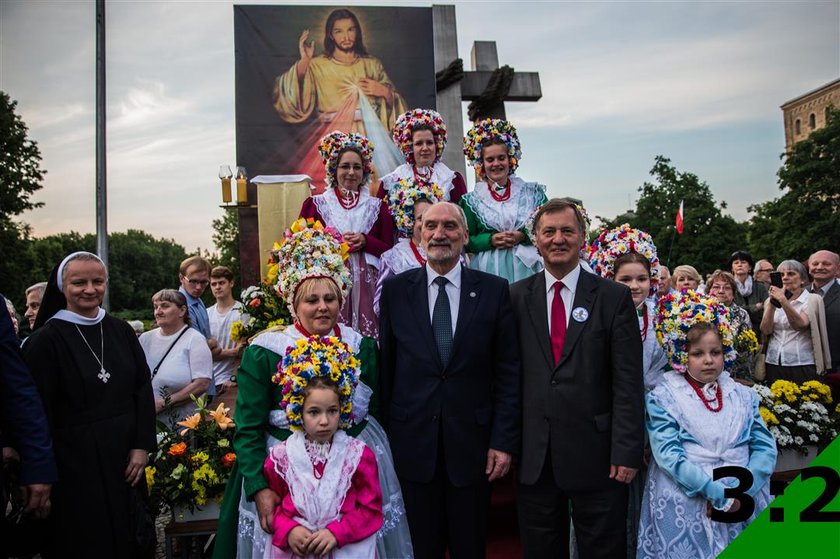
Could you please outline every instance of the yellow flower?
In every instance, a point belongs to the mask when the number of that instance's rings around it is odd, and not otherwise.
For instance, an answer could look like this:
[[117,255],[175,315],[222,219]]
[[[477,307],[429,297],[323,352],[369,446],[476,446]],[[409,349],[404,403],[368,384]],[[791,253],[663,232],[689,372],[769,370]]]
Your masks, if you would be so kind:
[[779,424],[777,417],[768,409],[762,406],[759,409],[760,414],[765,423],[768,427]]
[[147,466],[145,469],[145,473],[147,489],[150,492],[155,483],[155,476],[157,469],[153,466]]
[[186,428],[181,431],[181,435],[184,436],[190,430],[194,430],[201,422],[201,415],[197,413],[176,424]]
[[206,463],[210,456],[204,451],[199,451],[191,456],[191,461],[195,464],[202,464]]
[[220,403],[215,411],[210,411],[209,414],[216,422],[221,429],[224,430],[234,426],[234,422],[228,415],[229,410],[225,408],[223,403]]

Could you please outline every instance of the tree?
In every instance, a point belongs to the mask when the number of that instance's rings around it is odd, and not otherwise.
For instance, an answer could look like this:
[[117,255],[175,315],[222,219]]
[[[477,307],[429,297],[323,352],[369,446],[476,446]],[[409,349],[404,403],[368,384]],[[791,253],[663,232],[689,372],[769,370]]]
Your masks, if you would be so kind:
[[[646,182],[638,189],[641,194],[634,212],[628,212],[612,220],[603,220],[606,227],[611,228],[626,222],[651,234],[657,247],[660,260],[664,265],[690,264],[703,274],[724,267],[731,253],[746,246],[746,225],[735,221],[731,216],[722,214],[727,205],[723,202],[717,205],[708,185],[691,172],[679,172],[665,156],[658,155],[650,172],[655,182]],[[675,235],[675,219],[681,201],[684,201],[684,233]]]
[[[225,209],[223,217],[212,221],[212,226],[213,230],[212,239],[216,247],[219,251],[218,257],[212,260],[214,265],[220,265],[228,267],[233,273],[237,285],[239,284],[240,278],[240,268],[239,245],[240,236],[239,231],[239,217],[237,209]],[[243,289],[246,286],[238,286]]]
[[840,111],[831,108],[828,113],[826,127],[813,132],[808,138],[795,144],[789,153],[782,155],[784,162],[778,173],[779,188],[784,192],[781,197],[747,208],[753,215],[749,237],[751,250],[759,258],[768,258],[775,264],[786,259],[804,260],[820,248],[835,250],[840,236]]
[[40,167],[41,155],[36,143],[27,138],[27,127],[15,110],[17,103],[11,100],[7,93],[0,91],[0,256],[0,292],[7,294],[19,307],[23,301],[23,292],[28,285],[24,279],[33,262],[26,249],[30,231],[28,225],[16,222],[12,219],[27,210],[42,206],[43,203],[32,202],[29,196],[42,187],[41,181],[46,172]]
[[29,197],[36,191],[42,188],[41,182],[46,171],[40,168],[41,155],[36,143],[27,138],[27,127],[15,110],[17,102],[11,101],[9,95],[0,90],[0,220],[7,221],[12,217],[19,215],[24,211],[43,206],[42,202],[32,202]]

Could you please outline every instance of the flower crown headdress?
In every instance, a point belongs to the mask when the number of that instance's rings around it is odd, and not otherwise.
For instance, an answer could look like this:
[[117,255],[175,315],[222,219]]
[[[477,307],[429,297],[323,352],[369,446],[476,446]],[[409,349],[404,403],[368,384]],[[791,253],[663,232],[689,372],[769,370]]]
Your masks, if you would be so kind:
[[403,178],[388,191],[387,203],[399,236],[408,238],[412,237],[414,225],[414,205],[417,200],[426,199],[432,204],[444,199],[444,191],[438,184],[423,178]]
[[349,256],[349,245],[342,241],[342,235],[336,230],[312,219],[300,218],[293,223],[291,227],[284,232],[284,236],[276,245],[275,253],[278,265],[277,284],[281,295],[285,300],[293,317],[295,317],[294,298],[297,290],[304,280],[315,278],[329,278],[336,284],[345,298],[352,281],[349,269],[345,263]]
[[284,356],[271,380],[282,387],[282,397],[279,405],[285,412],[291,429],[297,431],[303,430],[303,421],[302,417],[306,388],[319,378],[326,379],[338,388],[340,412],[339,428],[348,428],[353,424],[352,407],[353,398],[360,374],[360,363],[349,346],[335,336],[301,338],[287,348]]
[[319,151],[326,170],[326,181],[329,188],[335,186],[337,168],[339,163],[339,155],[346,147],[354,148],[361,153],[363,168],[364,184],[369,180],[372,168],[372,154],[375,146],[363,135],[356,133],[347,134],[341,131],[335,130],[324,136],[321,140]]
[[613,279],[615,275],[615,260],[624,254],[633,253],[638,253],[648,260],[650,267],[650,296],[656,292],[660,274],[660,264],[657,254],[657,250],[652,238],[647,232],[632,228],[626,223],[610,230],[605,230],[594,240],[588,245],[586,259],[595,273],[606,279]]
[[721,336],[724,355],[724,369],[730,369],[735,363],[737,353],[734,347],[734,335],[729,319],[729,309],[713,297],[706,297],[691,290],[687,290],[679,293],[670,293],[659,300],[657,317],[655,321],[655,327],[658,341],[665,350],[672,368],[679,373],[687,372],[688,355],[687,348],[687,335],[690,328],[696,324],[705,322],[713,325]]
[[483,168],[482,149],[493,140],[500,140],[507,147],[510,164],[509,174],[513,174],[517,168],[522,156],[521,147],[515,127],[506,120],[488,118],[478,122],[468,131],[464,139],[464,154],[480,176],[484,176]]
[[439,161],[443,154],[447,140],[447,128],[439,112],[433,110],[416,108],[401,115],[395,120],[392,136],[394,141],[409,164],[414,165],[415,161],[413,150],[413,131],[419,126],[428,126],[433,134],[436,149],[435,162]]

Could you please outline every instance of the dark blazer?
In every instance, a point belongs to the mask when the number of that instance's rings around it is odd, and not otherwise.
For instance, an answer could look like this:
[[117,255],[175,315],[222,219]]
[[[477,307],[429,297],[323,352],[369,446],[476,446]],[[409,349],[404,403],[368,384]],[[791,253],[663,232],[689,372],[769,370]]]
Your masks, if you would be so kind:
[[8,444],[19,452],[21,459],[20,484],[52,483],[57,480],[57,472],[46,418],[36,386],[27,366],[23,361],[14,328],[6,308],[5,299],[0,294],[0,430],[4,444]]
[[[637,317],[629,289],[624,285],[606,280],[581,270],[570,315],[563,351],[559,364],[555,366],[550,342],[544,271],[511,285],[511,296],[518,330],[522,360],[523,402],[523,443],[519,465],[519,475],[521,483],[534,484],[539,477],[549,450],[555,479],[559,487],[565,490],[598,491],[613,483],[609,478],[610,464],[637,468],[641,466],[644,438],[644,401],[642,347]],[[589,312],[585,320],[575,320],[573,311],[579,307]]]
[[835,373],[840,372],[840,286],[835,279],[834,283],[823,297],[823,301],[825,309],[827,330],[831,359],[832,369]]
[[520,446],[520,361],[507,280],[463,267],[459,311],[449,363],[441,364],[430,320],[426,266],[404,272],[385,281],[382,288],[380,322],[382,414],[389,437],[398,476],[419,483],[430,483],[435,472],[438,448],[442,448],[449,480],[456,486],[462,487],[486,480],[485,467],[489,448],[516,455]]

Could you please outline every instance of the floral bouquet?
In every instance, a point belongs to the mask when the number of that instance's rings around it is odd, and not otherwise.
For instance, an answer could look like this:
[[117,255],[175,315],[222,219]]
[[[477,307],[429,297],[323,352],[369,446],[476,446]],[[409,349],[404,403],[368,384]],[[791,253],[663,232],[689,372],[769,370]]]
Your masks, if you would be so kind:
[[760,399],[760,413],[770,431],[773,435],[779,449],[793,449],[805,454],[807,445],[825,446],[837,436],[837,422],[831,418],[828,410],[832,400],[830,387],[818,381],[809,381],[799,384],[784,380],[777,380],[769,387],[757,384],[753,387]]
[[291,315],[288,310],[286,302],[277,290],[276,283],[279,270],[276,253],[280,246],[276,242],[273,251],[268,261],[268,272],[265,280],[258,285],[253,285],[246,288],[241,292],[241,299],[244,309],[241,319],[233,323],[231,327],[231,339],[235,342],[243,341],[247,342],[251,337],[262,331],[275,326],[292,324]]
[[206,397],[193,398],[198,408],[194,415],[178,423],[183,429],[158,428],[159,450],[155,453],[153,461],[145,470],[147,485],[152,503],[152,510],[160,514],[168,508],[173,510],[177,507],[187,508],[191,511],[208,504],[211,500],[221,503],[229,473],[236,460],[236,455],[233,451],[232,442],[235,427],[228,410],[221,404],[214,410],[206,409]]

